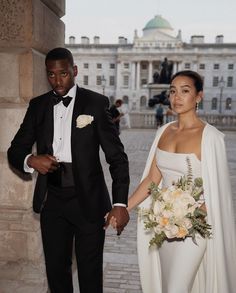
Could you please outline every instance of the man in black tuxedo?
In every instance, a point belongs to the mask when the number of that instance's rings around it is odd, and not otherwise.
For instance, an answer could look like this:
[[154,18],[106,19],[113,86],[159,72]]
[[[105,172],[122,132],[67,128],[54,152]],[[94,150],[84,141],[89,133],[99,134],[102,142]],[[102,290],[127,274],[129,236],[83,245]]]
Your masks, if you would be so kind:
[[[113,216],[117,223],[117,233],[120,234],[130,219],[126,209],[129,181],[128,160],[123,147],[109,113],[109,102],[105,96],[77,86],[74,81],[77,74],[77,66],[75,66],[71,52],[64,48],[55,48],[48,53],[45,61],[48,81],[53,90],[31,100],[23,121],[8,150],[8,160],[13,167],[23,172],[32,173],[35,169],[38,173],[34,193],[33,208],[36,213],[40,213],[40,219],[48,282],[51,293],[73,293],[71,264],[72,260],[73,240],[75,245],[80,289],[80,293],[102,293],[102,278],[103,252],[105,229]],[[112,178],[112,206],[105,182],[99,155],[100,146],[103,149],[106,159],[110,166],[110,171]],[[37,153],[32,155],[32,146],[36,141]],[[108,213],[106,224],[104,217]]]

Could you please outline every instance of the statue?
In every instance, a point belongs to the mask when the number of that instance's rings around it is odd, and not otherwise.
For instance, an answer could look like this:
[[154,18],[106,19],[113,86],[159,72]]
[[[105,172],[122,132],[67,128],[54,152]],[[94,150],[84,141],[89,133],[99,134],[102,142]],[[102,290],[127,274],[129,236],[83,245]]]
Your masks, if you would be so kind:
[[171,61],[171,64],[165,56],[164,60],[161,65],[162,67],[159,78],[158,83],[163,84],[169,84],[170,82],[170,80],[172,75],[173,65]]
[[158,72],[155,72],[153,75],[153,83],[155,84],[159,83],[159,76],[160,76]]

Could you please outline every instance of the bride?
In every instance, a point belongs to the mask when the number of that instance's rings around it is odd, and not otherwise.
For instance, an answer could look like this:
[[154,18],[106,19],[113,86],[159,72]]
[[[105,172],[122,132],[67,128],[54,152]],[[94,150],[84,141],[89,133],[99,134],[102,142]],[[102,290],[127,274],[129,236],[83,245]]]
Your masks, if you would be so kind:
[[[233,212],[233,206],[224,140],[224,135],[214,127],[198,118],[196,111],[203,95],[203,83],[201,77],[194,71],[181,71],[172,76],[170,88],[170,98],[171,108],[176,112],[178,119],[165,125],[158,130],[149,155],[141,182],[129,199],[128,206],[129,211],[138,206],[142,208],[149,208],[151,200],[148,193],[149,185],[153,182],[167,188],[171,183],[187,173],[186,158],[190,159],[193,177],[202,177],[204,190],[202,209],[207,212],[207,221],[212,227],[212,235],[211,239],[205,239],[198,235],[195,244],[189,236],[183,240],[165,241],[160,248],[150,247],[149,242],[153,235],[146,231],[142,220],[138,219],[138,253],[141,281],[143,293],[233,293],[236,289],[236,239]],[[115,226],[115,218],[112,225]]]

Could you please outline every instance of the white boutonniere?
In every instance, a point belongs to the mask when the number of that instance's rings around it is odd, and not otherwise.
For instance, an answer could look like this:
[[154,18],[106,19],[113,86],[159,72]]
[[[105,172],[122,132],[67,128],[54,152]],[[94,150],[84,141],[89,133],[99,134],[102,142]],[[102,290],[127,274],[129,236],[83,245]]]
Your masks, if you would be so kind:
[[90,115],[79,115],[76,120],[76,127],[78,128],[82,128],[88,125],[89,124],[91,124],[94,119],[94,117]]

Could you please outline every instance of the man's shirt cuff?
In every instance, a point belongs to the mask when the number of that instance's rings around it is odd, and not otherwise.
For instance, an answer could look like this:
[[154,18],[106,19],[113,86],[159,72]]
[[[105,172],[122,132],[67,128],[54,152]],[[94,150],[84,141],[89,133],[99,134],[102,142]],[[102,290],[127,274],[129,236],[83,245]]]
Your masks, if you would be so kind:
[[28,158],[33,154],[30,154],[26,156],[24,162],[24,170],[25,172],[30,173],[32,174],[34,171],[34,169],[28,166],[27,163]]
[[114,203],[113,205],[114,207],[117,206],[123,207],[127,207],[127,205],[126,204],[118,203]]

